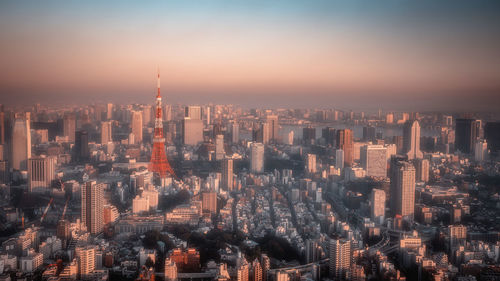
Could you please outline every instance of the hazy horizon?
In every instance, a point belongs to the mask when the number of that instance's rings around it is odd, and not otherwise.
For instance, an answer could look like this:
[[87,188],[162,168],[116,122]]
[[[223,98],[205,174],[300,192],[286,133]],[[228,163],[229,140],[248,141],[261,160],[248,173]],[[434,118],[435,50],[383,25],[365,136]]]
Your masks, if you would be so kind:
[[134,103],[152,103],[155,94],[157,66],[161,67],[162,93],[166,103],[202,104],[207,103],[237,104],[246,107],[330,107],[360,109],[494,111],[500,108],[500,3],[496,1],[383,1],[375,3],[370,1],[343,2],[339,1],[170,1],[158,3],[140,3],[125,1],[97,2],[55,1],[1,2],[0,7],[0,93],[1,103],[13,105],[36,103],[89,103],[93,102]]

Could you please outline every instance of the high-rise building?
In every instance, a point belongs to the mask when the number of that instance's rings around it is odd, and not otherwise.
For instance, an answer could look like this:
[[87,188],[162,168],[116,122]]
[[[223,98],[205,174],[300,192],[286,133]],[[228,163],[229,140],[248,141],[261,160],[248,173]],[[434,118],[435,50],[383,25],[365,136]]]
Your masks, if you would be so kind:
[[30,158],[28,161],[28,188],[30,192],[43,192],[50,191],[49,188],[55,178],[56,158],[51,156],[49,157],[44,157]]
[[259,142],[264,144],[268,144],[270,140],[269,128],[269,124],[265,122],[262,123],[256,124],[255,123],[252,134],[253,140],[254,141]]
[[143,127],[142,112],[140,111],[132,111],[131,114],[131,131],[134,136],[134,144],[139,144],[142,142],[143,138]]
[[487,160],[488,156],[488,147],[487,142],[483,140],[478,140],[480,141],[476,141],[474,148],[474,160],[478,162],[482,162]]
[[474,145],[475,142],[478,138],[477,121],[472,119],[456,119],[455,138],[455,149],[463,153],[469,154],[473,153]]
[[163,120],[166,121],[171,121],[172,119],[172,106],[169,104],[164,104],[163,107]]
[[276,115],[267,115],[266,118],[266,122],[268,125],[268,135],[270,140],[276,143],[279,137],[279,127],[278,116]]
[[363,141],[368,142],[368,141],[375,142],[376,138],[376,128],[372,126],[366,126],[364,127],[363,128]]
[[343,129],[341,130],[337,130],[337,134],[336,143],[337,149],[342,149],[344,152],[344,165],[347,166],[352,166],[354,159],[354,147],[352,130],[348,129]]
[[6,125],[5,114],[2,110],[0,113],[0,145],[4,145],[6,143],[5,140],[6,140],[5,135],[6,131],[5,129]]
[[316,173],[316,155],[314,154],[307,154],[307,158],[306,161],[307,167],[306,165],[307,172],[311,174]]
[[465,243],[467,236],[467,227],[463,225],[449,225],[448,228],[449,240],[449,244],[450,248],[453,248],[464,243]]
[[264,172],[264,145],[261,143],[252,143],[250,149],[250,168],[251,172],[256,173],[260,173]]
[[84,161],[88,161],[90,156],[89,147],[88,132],[84,130],[80,130],[75,133],[75,134],[74,157],[75,161],[79,162]]
[[309,126],[303,128],[303,142],[306,144],[314,144],[316,139],[316,128]]
[[270,266],[270,259],[266,254],[262,254],[261,257],[260,261],[261,263],[263,273],[262,275],[263,277],[263,281],[267,281],[268,279],[268,273],[271,267]]
[[394,114],[392,113],[387,113],[386,116],[386,124],[392,124],[394,121]]
[[145,213],[149,212],[149,201],[147,197],[143,197],[138,195],[132,200],[132,211],[134,214],[138,214]]
[[500,149],[500,122],[487,122],[485,125],[484,131],[485,139],[488,144],[488,150],[489,148],[491,154],[496,155],[499,153]]
[[330,277],[341,280],[347,280],[350,278],[351,260],[352,256],[351,249],[351,245],[350,241],[343,239],[330,239],[330,266],[329,270],[330,272]]
[[200,106],[188,106],[186,107],[185,108],[185,117],[194,120],[202,120],[202,110]]
[[217,134],[215,138],[215,152],[216,160],[222,160],[224,157],[225,159],[224,139],[224,135],[220,134]]
[[217,211],[217,193],[213,191],[209,191],[207,192],[203,192],[202,195],[202,210],[211,214],[215,214]]
[[336,137],[336,131],[334,128],[330,127],[326,127],[322,129],[322,137],[325,141],[326,145],[333,146],[335,145]]
[[183,143],[186,145],[191,145],[193,146],[198,144],[199,143],[203,142],[203,121],[200,119],[192,119],[189,117],[185,117],[182,124],[183,126]]
[[371,196],[370,195],[371,213],[371,218],[374,222],[382,224],[386,216],[385,215],[386,195],[384,190],[380,189],[372,189]]
[[10,176],[9,165],[8,161],[0,161],[0,183],[5,184],[9,183],[10,181]]
[[320,260],[321,256],[321,248],[317,241],[316,241],[312,239],[307,239],[305,245],[306,243],[306,250],[305,248],[306,254],[306,263],[311,263]]
[[93,273],[96,268],[96,263],[95,259],[96,251],[95,246],[91,245],[85,246],[77,246],[75,249],[75,253],[78,263],[78,268],[79,268],[78,272],[81,280],[85,280],[89,277],[91,273]]
[[19,115],[15,120],[13,127],[11,146],[13,147],[10,149],[11,157],[12,168],[16,170],[27,170],[27,162],[31,155],[31,142],[30,119],[30,114],[26,113],[24,117]]
[[344,167],[344,151],[341,149],[336,149],[335,154],[335,168],[340,169],[342,171]]
[[149,126],[149,124],[151,124],[153,117],[153,113],[152,106],[148,105],[146,105],[142,107],[142,118],[143,126]]
[[231,123],[231,140],[233,144],[239,143],[240,138],[239,129],[239,123],[235,121]]
[[112,120],[113,118],[113,104],[111,103],[107,103],[106,114],[106,119],[108,120]]
[[[414,216],[415,196],[415,168],[411,163],[404,161],[395,161],[395,165],[391,167],[391,202],[392,204],[391,209],[394,215],[400,215],[406,219],[413,220]],[[391,164],[392,166],[392,159]]]
[[237,266],[237,276],[236,281],[249,281],[249,265],[245,258],[242,258],[243,262],[240,262]]
[[366,172],[366,176],[379,177],[387,177],[387,149],[382,145],[365,145],[361,147],[361,151],[360,155],[361,165]]
[[415,162],[416,177],[416,181],[423,182],[427,182],[429,181],[430,171],[430,163],[428,159],[417,159]]
[[408,121],[404,124],[403,133],[403,151],[407,156],[409,160],[423,158],[423,154],[420,149],[420,126],[417,120]]
[[258,259],[255,259],[252,264],[253,273],[253,277],[252,280],[255,281],[263,281],[263,272],[262,267]]
[[87,181],[82,185],[81,190],[81,219],[82,223],[86,226],[88,231],[92,234],[97,234],[101,232],[103,228],[103,224],[104,188],[104,183],[97,183],[94,181]]
[[178,272],[177,267],[175,262],[169,258],[166,258],[165,262],[164,279],[166,281],[177,281],[177,274]]
[[233,176],[234,178],[233,171],[233,160],[228,158],[222,160],[222,189],[228,191],[232,191],[233,189]]
[[286,144],[291,145],[295,144],[294,143],[294,131],[292,130],[291,129],[287,135],[287,139]]
[[112,125],[110,121],[103,121],[105,122],[101,122],[101,144],[107,144],[108,142],[112,142]]
[[63,135],[67,138],[69,142],[74,142],[75,140],[76,122],[76,118],[74,114],[72,113],[66,113],[63,118]]

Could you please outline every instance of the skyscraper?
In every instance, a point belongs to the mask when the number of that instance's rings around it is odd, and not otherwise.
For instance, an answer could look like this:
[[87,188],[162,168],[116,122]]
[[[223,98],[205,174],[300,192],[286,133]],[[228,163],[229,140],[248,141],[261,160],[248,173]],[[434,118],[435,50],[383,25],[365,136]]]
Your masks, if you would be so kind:
[[366,172],[366,176],[379,177],[387,177],[387,149],[382,145],[365,145],[361,147],[360,159],[362,167]]
[[400,215],[406,219],[413,220],[414,216],[415,196],[415,168],[411,163],[404,161],[397,161],[394,167],[391,167],[391,201],[392,205],[391,208],[394,215]]
[[256,173],[260,173],[264,172],[264,145],[261,143],[252,143],[250,149],[250,168],[251,172]]
[[488,149],[490,150],[491,154],[496,155],[500,150],[500,122],[487,122],[484,129],[485,133],[485,138],[488,144]]
[[342,149],[344,152],[344,165],[347,166],[352,166],[354,159],[354,151],[353,137],[352,130],[348,129],[343,129],[341,130],[337,130],[337,134],[336,143],[337,149]]
[[306,165],[307,163],[306,169],[307,167],[307,172],[311,174],[316,173],[316,155],[314,154],[307,154]]
[[372,189],[370,200],[371,219],[375,222],[377,223],[381,223],[383,222],[385,217],[385,213],[386,195],[384,190],[378,189]]
[[430,164],[428,159],[417,159],[415,162],[416,177],[416,181],[427,182],[429,181],[430,169]]
[[268,135],[270,140],[276,143],[278,139],[279,135],[279,129],[278,116],[276,115],[267,115],[266,118],[266,122],[268,125]]
[[28,161],[28,188],[30,192],[47,192],[51,190],[49,188],[55,178],[56,158],[51,156],[49,157],[44,157],[30,158]]
[[26,112],[25,116],[18,115],[14,121],[12,137],[11,145],[12,147],[10,151],[11,155],[12,168],[16,170],[27,170],[27,161],[31,156],[31,143],[30,120],[30,113]]
[[487,160],[488,156],[487,142],[483,140],[478,140],[480,141],[476,141],[474,147],[474,160],[478,162],[482,162]]
[[206,191],[202,193],[202,210],[211,214],[215,214],[217,211],[217,193],[213,191]]
[[108,120],[112,120],[113,116],[113,104],[111,103],[107,103],[106,114],[106,119]]
[[90,160],[89,159],[90,155],[89,149],[88,132],[84,130],[80,130],[75,133],[74,158],[77,162]]
[[222,160],[222,189],[228,191],[232,191],[233,189],[233,176],[234,178],[233,171],[233,160],[228,158]]
[[200,106],[189,106],[185,107],[185,117],[189,118],[193,120],[202,120],[202,111]]
[[216,160],[221,160],[225,157],[224,142],[224,135],[220,134],[218,135],[216,135],[215,142],[215,154]]
[[349,279],[351,264],[351,256],[352,258],[351,249],[351,245],[350,241],[343,239],[330,239],[330,267],[329,269],[330,273],[330,277],[337,279],[344,280]]
[[89,277],[90,274],[96,269],[95,264],[96,263],[95,258],[95,253],[96,255],[95,249],[96,251],[95,246],[91,245],[86,245],[88,246],[79,246],[75,248],[75,255],[77,259],[78,263],[79,272],[78,273],[80,277],[79,279],[84,280]]
[[183,126],[183,143],[186,145],[192,145],[192,146],[196,145],[201,142],[203,142],[203,121],[200,119],[192,119],[189,117],[185,117],[182,124]]
[[342,170],[343,170],[344,166],[344,151],[341,149],[336,149],[335,154],[335,168]]
[[76,118],[74,114],[72,113],[66,113],[63,118],[63,133],[66,138],[67,136],[68,141],[70,142],[74,142],[75,140],[76,122]]
[[455,149],[463,153],[469,154],[473,152],[474,144],[478,137],[477,132],[477,128],[476,121],[472,119],[456,119],[455,138]]
[[303,140],[305,144],[314,144],[316,139],[316,128],[309,126],[303,128]]
[[235,121],[231,123],[231,140],[233,144],[239,143],[240,138],[239,127],[239,123]]
[[372,126],[367,126],[363,127],[363,141],[369,141],[374,142],[376,139],[376,128]]
[[139,144],[142,142],[143,138],[143,127],[142,113],[139,111],[132,111],[131,114],[131,131],[134,136],[134,144]]
[[111,122],[107,121],[103,121],[105,122],[101,122],[101,144],[107,144],[107,143],[112,141],[112,126]]
[[330,127],[326,127],[322,129],[322,137],[325,141],[327,146],[334,146],[336,139],[336,131],[334,128]]
[[100,233],[103,229],[103,218],[104,184],[99,182],[99,184],[94,181],[87,181],[82,185],[81,190],[81,219],[82,223],[86,226],[88,231],[92,234],[96,234]]
[[417,120],[407,121],[404,126],[403,131],[403,151],[407,156],[409,160],[423,158],[423,154],[420,149],[420,126]]

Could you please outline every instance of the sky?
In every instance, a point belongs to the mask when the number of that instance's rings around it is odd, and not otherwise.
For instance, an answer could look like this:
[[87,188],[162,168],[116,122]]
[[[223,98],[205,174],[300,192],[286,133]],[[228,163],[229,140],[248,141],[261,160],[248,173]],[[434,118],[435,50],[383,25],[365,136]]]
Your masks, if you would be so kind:
[[170,103],[231,103],[249,107],[327,107],[361,109],[369,108],[476,111],[480,110],[497,111],[500,107],[500,1],[433,0],[411,1],[403,0],[383,1],[289,0],[253,1],[223,0],[142,1],[0,1],[0,103],[9,104],[48,103],[90,103],[99,102],[128,103],[134,102],[153,103],[156,90],[156,71],[160,67],[162,91],[165,100]]

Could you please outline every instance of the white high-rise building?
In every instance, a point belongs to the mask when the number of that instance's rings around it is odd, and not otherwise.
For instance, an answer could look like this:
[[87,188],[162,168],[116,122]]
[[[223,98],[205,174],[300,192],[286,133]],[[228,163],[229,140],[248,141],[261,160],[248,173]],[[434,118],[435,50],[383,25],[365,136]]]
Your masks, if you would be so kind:
[[107,144],[112,141],[112,125],[110,121],[103,121],[105,122],[101,122],[101,144]]
[[30,113],[26,113],[24,118],[20,116],[15,119],[13,127],[12,135],[11,150],[12,168],[16,170],[27,170],[28,158],[32,157],[31,156],[31,142],[30,119]]
[[79,246],[75,248],[75,255],[77,259],[78,263],[78,272],[80,276],[80,279],[86,279],[96,268],[96,262],[95,258],[96,252],[95,246],[91,245],[86,245],[88,246]]
[[220,134],[218,135],[216,135],[215,142],[215,154],[216,160],[221,160],[225,158],[224,139],[224,135]]
[[361,147],[360,159],[362,167],[366,172],[366,176],[379,177],[387,177],[387,149],[382,145],[365,145]]
[[316,173],[317,169],[316,168],[316,155],[314,154],[307,154],[306,164],[307,172],[311,174]]
[[418,120],[408,121],[404,124],[403,133],[403,151],[407,156],[409,160],[423,158],[423,154],[420,149],[420,126]]
[[56,170],[55,172],[56,164],[56,157],[51,156],[49,157],[44,157],[30,158],[28,161],[28,188],[30,192],[42,192],[49,191],[49,188],[55,178]]
[[178,272],[177,267],[175,262],[169,258],[168,257],[165,261],[165,265],[164,276],[165,281],[177,281],[177,274]]
[[384,190],[378,189],[373,189],[371,193],[370,199],[371,207],[371,219],[375,222],[380,224],[384,221],[385,217],[385,213],[386,195]]
[[107,103],[106,119],[109,120],[111,120],[113,117],[113,104],[111,103]]
[[285,144],[292,145],[293,145],[294,141],[294,131],[292,130],[291,129],[287,136],[287,143]]
[[202,110],[200,106],[187,106],[185,109],[185,117],[194,120],[202,120]]
[[240,125],[236,122],[233,122],[231,125],[232,143],[238,143],[240,139],[239,126]]
[[132,211],[134,214],[138,214],[148,212],[149,210],[149,201],[147,197],[141,197],[137,195],[133,200],[132,205]]
[[330,242],[330,277],[342,280],[350,280],[351,256],[352,258],[351,249],[351,245],[350,241],[343,239],[331,239]]
[[264,172],[264,145],[261,143],[252,143],[250,148],[251,152],[250,151],[251,172],[256,173],[260,173]]
[[140,111],[132,111],[131,128],[132,133],[134,136],[134,143],[132,144],[138,144],[142,143],[143,137],[143,119],[142,112]]
[[192,119],[189,117],[185,117],[183,120],[183,127],[182,125],[183,131],[183,143],[186,145],[192,145],[192,146],[196,145],[201,142],[203,142],[203,121],[200,119]]

